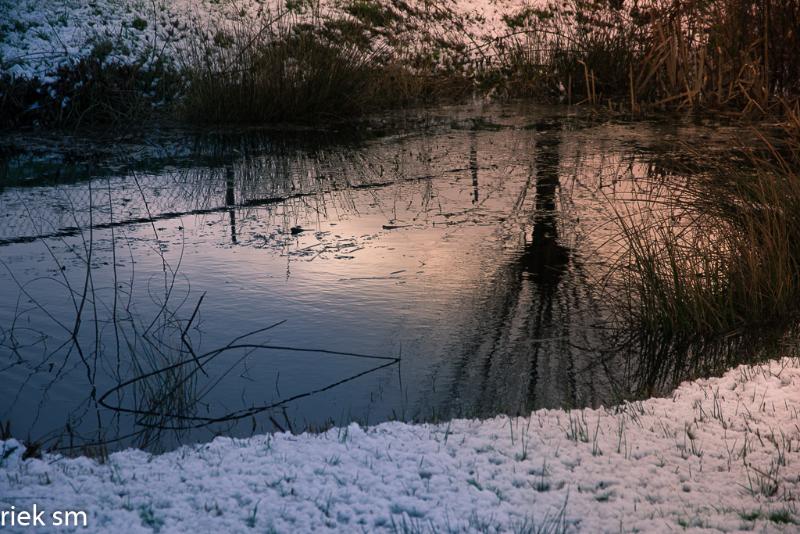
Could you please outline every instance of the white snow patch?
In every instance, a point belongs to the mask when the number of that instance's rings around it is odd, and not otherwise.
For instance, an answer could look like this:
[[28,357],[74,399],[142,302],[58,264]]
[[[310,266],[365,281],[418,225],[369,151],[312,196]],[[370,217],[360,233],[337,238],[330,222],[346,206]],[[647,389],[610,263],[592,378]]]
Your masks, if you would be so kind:
[[[135,62],[164,54],[178,56],[195,45],[202,34],[210,39],[217,29],[232,21],[235,26],[243,21],[255,24],[272,16],[285,6],[284,0],[0,0],[0,70],[22,79],[42,78],[89,55],[97,43],[112,43],[115,48],[107,60],[123,63]],[[434,6],[451,8],[461,21],[455,27],[441,28],[442,33],[457,33],[455,37],[470,45],[508,33],[508,28],[502,19],[503,15],[516,13],[531,2],[527,0],[449,0],[427,4],[422,0],[408,0],[411,6]],[[342,16],[340,0],[321,0],[319,14]]]
[[272,434],[243,440],[226,438],[160,455],[131,450],[112,454],[104,464],[91,459],[47,455],[42,459],[22,460],[23,447],[15,439],[0,443],[0,509],[25,508],[87,510],[92,532],[223,532],[274,531],[280,532],[408,530],[415,531],[522,531],[548,525],[571,531],[625,531],[664,532],[684,529],[728,531],[797,531],[800,485],[800,361],[785,358],[759,366],[742,366],[721,377],[682,384],[670,398],[655,398],[610,409],[565,411],[539,410],[527,417],[453,421],[443,424],[386,423],[364,429],[354,424],[317,435]]

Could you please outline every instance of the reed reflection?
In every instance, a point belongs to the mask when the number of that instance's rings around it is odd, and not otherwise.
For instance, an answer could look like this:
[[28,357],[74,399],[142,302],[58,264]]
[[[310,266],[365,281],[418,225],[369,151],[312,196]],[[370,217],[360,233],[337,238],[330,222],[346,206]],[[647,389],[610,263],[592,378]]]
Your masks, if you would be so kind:
[[[528,185],[522,192],[518,201],[521,210],[530,209],[530,214],[523,221],[518,252],[495,274],[481,301],[482,319],[474,323],[470,336],[459,349],[461,355],[453,371],[451,411],[468,415],[483,415],[491,413],[523,413],[533,408],[593,404],[598,395],[598,380],[577,370],[588,366],[591,355],[577,347],[586,346],[582,339],[590,331],[584,327],[590,314],[592,300],[585,287],[571,282],[568,278],[581,279],[583,267],[579,258],[561,236],[564,219],[559,209],[562,124],[557,121],[542,121],[535,125]],[[533,190],[535,201],[527,209],[525,199]]]

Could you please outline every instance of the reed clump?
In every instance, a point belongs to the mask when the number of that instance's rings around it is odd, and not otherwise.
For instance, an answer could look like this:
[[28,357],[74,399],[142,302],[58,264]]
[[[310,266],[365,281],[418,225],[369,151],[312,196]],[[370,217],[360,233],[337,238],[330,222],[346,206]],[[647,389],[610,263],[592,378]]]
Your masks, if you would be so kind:
[[[228,123],[302,122],[336,120],[413,103],[424,103],[444,97],[455,99],[472,90],[468,55],[460,41],[463,35],[451,29],[464,26],[449,7],[400,2],[349,0],[341,2],[297,0],[268,5],[259,2],[238,6],[235,2],[222,1],[216,18],[183,20],[164,6],[154,7],[154,16],[162,22],[154,26],[151,41],[136,58],[125,42],[113,43],[104,36],[85,57],[69,58],[68,65],[42,79],[17,78],[0,72],[0,125],[72,126],[118,124],[146,119],[155,109],[163,118],[172,116],[197,122]],[[136,19],[133,26],[141,33],[144,23]]]
[[184,59],[184,70],[187,74],[188,88],[181,109],[188,119],[204,122],[232,122],[236,123],[337,120],[464,91],[471,83],[463,76],[427,72],[397,53],[396,41],[402,31],[386,27],[398,21],[398,15],[378,2],[352,2],[345,4],[344,15],[332,17],[292,7],[267,14],[254,25],[242,19],[217,30],[212,39],[203,38],[197,41]]
[[[454,2],[379,0],[294,0],[277,4],[213,2],[224,7],[212,20],[181,21],[163,5],[150,43],[141,57],[133,57],[125,43],[117,43],[114,55],[120,61],[108,61],[110,43],[101,41],[86,58],[70,58],[69,67],[47,75],[57,82],[20,79],[0,74],[0,124],[15,126],[28,124],[69,125],[133,122],[155,109],[165,114],[176,110],[192,121],[239,123],[324,120],[342,118],[394,107],[480,94],[594,105],[636,112],[651,109],[725,110],[757,117],[783,112],[783,102],[800,99],[800,63],[795,59],[800,46],[800,0],[562,0],[510,11],[492,24],[477,10],[464,9]],[[133,19],[130,31],[150,31],[145,19]]]
[[[189,89],[182,108],[188,118],[204,122],[269,122],[323,118],[344,118],[377,108],[379,102],[387,100],[400,101],[405,98],[404,89],[412,93],[414,88],[406,88],[408,82],[402,69],[388,67],[381,69],[372,64],[372,55],[354,46],[337,45],[320,41],[311,33],[302,31],[290,33],[272,42],[249,47],[245,41],[236,41],[238,61],[232,67],[226,62],[203,65],[191,72]],[[382,76],[398,78],[399,84],[382,83]]]
[[163,57],[155,58],[145,55],[132,62],[123,62],[113,59],[114,45],[109,39],[96,42],[88,55],[58,69],[53,76],[55,82],[45,83],[38,79],[14,78],[8,75],[0,75],[0,126],[15,127],[32,124],[37,125],[77,128],[83,126],[92,127],[100,125],[122,125],[148,117],[157,107],[164,107],[181,96],[182,82],[178,74]]
[[800,49],[800,0],[775,1],[771,0],[660,0],[628,1],[571,0],[552,4],[542,9],[527,8],[505,20],[511,32],[496,42],[497,53],[511,69],[508,84],[511,93],[537,92],[542,83],[572,103],[608,104],[639,111],[642,107],[703,109],[727,108],[746,113],[765,114],[783,109],[779,101],[800,95],[800,64],[796,59],[796,51]]
[[795,326],[800,316],[800,163],[798,114],[789,109],[790,123],[787,127],[788,141],[781,146],[763,136],[764,152],[747,154],[743,164],[717,165],[708,175],[682,184],[665,203],[632,210],[616,210],[616,217],[625,254],[620,265],[627,304],[633,318],[632,324],[646,337],[672,343],[690,343],[709,340],[754,329]]

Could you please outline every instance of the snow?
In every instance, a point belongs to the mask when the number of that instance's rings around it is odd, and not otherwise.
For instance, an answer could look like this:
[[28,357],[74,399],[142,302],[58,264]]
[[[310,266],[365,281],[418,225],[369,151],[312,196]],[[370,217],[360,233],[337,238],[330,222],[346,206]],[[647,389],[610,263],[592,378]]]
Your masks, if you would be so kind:
[[[189,39],[192,35],[191,29],[200,23],[196,10],[212,19],[221,15],[210,9],[214,4],[199,0],[180,0],[175,2],[134,0],[0,0],[0,11],[5,13],[5,22],[0,28],[0,65],[15,77],[44,79],[62,67],[73,64],[90,53],[95,45],[105,40],[115,43],[115,49],[108,60],[122,62],[134,62],[154,45],[159,49],[173,47],[178,43]],[[209,9],[199,9],[207,5]]]
[[[201,39],[212,37],[218,27],[227,23],[235,25],[242,22],[254,24],[277,13],[286,4],[283,0],[0,0],[0,73],[5,72],[17,78],[45,80],[61,67],[68,66],[89,55],[96,44],[106,41],[114,44],[114,50],[107,61],[133,62],[152,54],[153,47],[159,56],[165,51],[179,56]],[[469,44],[506,33],[508,29],[502,19],[503,15],[516,12],[529,2],[525,0],[451,0],[438,3],[440,7],[450,8],[460,17],[456,27],[441,28],[440,32],[449,33]],[[328,16],[343,16],[337,0],[321,0],[319,13]],[[411,6],[424,6],[423,0],[410,1]]]
[[778,532],[797,531],[800,474],[800,360],[783,359],[756,366],[742,366],[722,376],[680,385],[670,398],[656,398],[608,409],[566,411],[541,409],[528,417],[454,421],[440,424],[387,423],[365,428],[353,425],[319,434],[272,434],[242,440],[225,438],[159,455],[132,449],[112,454],[103,463],[84,457],[71,459],[47,453],[42,459],[21,460],[23,447],[14,439],[0,443],[0,510],[16,509],[85,510],[89,516],[89,532],[217,532],[444,531],[630,531],[665,532],[685,529],[700,530]]
[[[84,510],[89,514],[89,531],[155,532],[344,531],[523,531],[554,530],[667,532],[685,528],[718,530],[797,531],[800,518],[796,500],[800,492],[800,361],[786,358],[758,366],[741,366],[723,376],[684,384],[670,396],[600,410],[540,410],[527,417],[453,421],[441,424],[386,423],[366,428],[353,425],[319,434],[271,434],[244,440],[225,438],[159,455],[133,449],[112,454],[104,461],[47,454],[41,459],[22,460],[24,446],[15,440],[0,441],[0,512],[11,509]],[[195,32],[243,12],[249,17],[265,6],[261,1],[161,0],[0,0],[0,72],[54,84],[53,72],[89,54],[95,44],[106,38],[117,44],[108,61],[136,61],[154,45],[179,50],[197,37]],[[466,16],[464,38],[487,39],[505,32],[502,15],[521,8],[524,0],[490,1],[467,0],[452,4]]]

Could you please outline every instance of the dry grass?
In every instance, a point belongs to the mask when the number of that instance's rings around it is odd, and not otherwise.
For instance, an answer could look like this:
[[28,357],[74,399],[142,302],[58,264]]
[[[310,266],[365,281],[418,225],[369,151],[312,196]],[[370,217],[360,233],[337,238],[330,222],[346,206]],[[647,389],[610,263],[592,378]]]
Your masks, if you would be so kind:
[[469,15],[456,13],[448,4],[347,0],[324,8],[315,0],[291,1],[271,12],[266,6],[258,17],[242,16],[213,22],[213,27],[193,27],[196,40],[191,48],[154,64],[109,65],[92,57],[84,58],[73,71],[57,73],[60,80],[53,99],[40,86],[0,77],[0,123],[14,125],[34,123],[62,125],[117,123],[141,119],[156,103],[162,112],[175,109],[163,104],[179,100],[181,116],[201,122],[242,122],[311,121],[337,119],[394,107],[462,97],[478,91],[488,94],[590,104],[637,112],[650,109],[724,110],[757,117],[783,112],[783,101],[797,100],[800,90],[800,31],[800,0],[567,0],[542,8],[527,8],[505,16],[507,34],[487,40],[467,29],[476,25]]
[[746,113],[764,114],[781,109],[780,99],[798,95],[800,88],[800,66],[795,55],[800,48],[800,1],[742,0],[652,0],[643,2],[570,0],[543,10],[530,8],[508,19],[510,34],[496,43],[497,52],[507,67],[510,92],[520,94],[541,93],[540,85],[545,84],[551,92],[558,91],[571,103],[609,104],[639,111],[643,107],[674,108],[727,108]]
[[427,72],[409,67],[392,46],[377,44],[376,39],[389,39],[375,34],[376,28],[390,21],[392,12],[379,10],[370,3],[356,2],[348,5],[349,18],[333,19],[287,9],[269,13],[255,24],[242,20],[236,21],[226,29],[218,31],[212,41],[198,41],[184,61],[189,80],[188,92],[182,106],[183,115],[195,121],[244,123],[261,122],[339,120],[378,110],[417,103],[464,91],[471,82],[455,74]]
[[29,80],[0,75],[0,125],[11,127],[31,124],[61,127],[78,128],[83,126],[94,127],[100,125],[124,126],[147,117],[151,114],[157,102],[165,104],[178,97],[181,91],[181,83],[178,75],[163,58],[152,62],[145,68],[146,57],[130,63],[121,63],[108,60],[113,48],[111,41],[104,40],[96,43],[90,54],[71,65],[62,67],[55,73],[56,83],[47,85],[37,79]]
[[711,339],[747,329],[794,325],[800,317],[800,163],[796,132],[800,131],[800,122],[793,110],[787,110],[791,119],[787,127],[788,142],[780,149],[764,136],[764,153],[747,155],[745,164],[718,165],[705,177],[698,177],[678,187],[667,200],[644,200],[645,209],[615,212],[621,236],[627,252],[620,266],[636,325],[649,335],[664,340],[687,342]]

